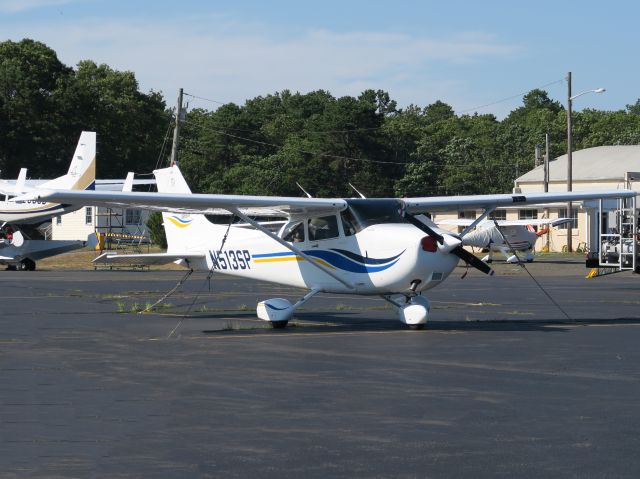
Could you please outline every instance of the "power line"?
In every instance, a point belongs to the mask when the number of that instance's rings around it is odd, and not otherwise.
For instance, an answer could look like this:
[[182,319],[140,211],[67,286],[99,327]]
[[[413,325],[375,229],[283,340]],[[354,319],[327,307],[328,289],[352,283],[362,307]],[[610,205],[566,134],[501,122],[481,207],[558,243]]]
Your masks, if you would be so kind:
[[[359,158],[315,152],[293,147],[288,147],[292,150],[300,153],[329,158],[345,160],[365,162],[377,164],[384,164],[403,165],[408,164],[405,162],[399,162],[379,160],[374,160],[366,158]],[[197,124],[201,128],[210,130],[220,134],[226,136],[239,140],[266,146],[274,147],[280,149],[284,148],[284,145],[280,145],[273,143],[252,139],[229,133],[226,131]],[[192,122],[186,121],[187,124]]]
[[[524,92],[508,97],[485,104],[476,107],[458,111],[455,113],[460,114],[466,113],[472,111],[476,111],[483,108],[497,104],[520,97],[526,94],[531,90]],[[559,80],[556,80],[546,84],[535,88],[537,89],[541,89],[546,87],[564,82],[564,78]]]
[[[532,91],[530,90],[484,104],[471,108],[456,111],[455,114],[462,114],[475,111],[507,101],[521,97]],[[335,130],[331,130],[305,131],[305,133],[312,134],[322,134],[345,133],[364,131],[372,131],[384,129],[385,125],[375,127],[370,127]],[[222,105],[229,104],[220,101],[206,98],[188,93],[183,94],[190,97]],[[537,89],[541,89],[550,86],[563,83],[565,79],[559,79],[534,88]],[[252,132],[256,130],[254,130],[218,127],[229,131]]]
[[183,96],[184,95],[197,99],[205,101],[207,101],[221,105],[224,105],[230,103],[230,102],[225,103],[223,102],[195,95],[185,92],[183,92]]
[[[290,148],[301,153],[324,157],[328,157],[337,159],[358,161],[382,164],[392,164],[397,165],[406,163],[402,162],[398,162],[378,160],[374,160],[363,158],[357,158],[331,154],[314,152],[296,148]],[[262,141],[242,137],[228,133],[222,130],[217,130],[212,128],[211,130],[224,135],[240,140],[278,148],[282,148],[285,146]]]

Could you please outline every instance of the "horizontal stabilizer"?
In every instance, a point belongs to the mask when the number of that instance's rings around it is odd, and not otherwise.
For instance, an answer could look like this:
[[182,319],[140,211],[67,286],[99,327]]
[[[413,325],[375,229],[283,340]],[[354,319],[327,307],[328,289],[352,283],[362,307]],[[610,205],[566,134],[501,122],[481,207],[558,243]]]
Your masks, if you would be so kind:
[[122,255],[111,253],[103,253],[103,254],[94,259],[92,263],[98,263],[110,265],[125,264],[148,265],[162,265],[171,263],[180,260],[186,260],[188,261],[201,259],[205,258],[204,254],[171,254],[167,253],[147,254],[136,254]]

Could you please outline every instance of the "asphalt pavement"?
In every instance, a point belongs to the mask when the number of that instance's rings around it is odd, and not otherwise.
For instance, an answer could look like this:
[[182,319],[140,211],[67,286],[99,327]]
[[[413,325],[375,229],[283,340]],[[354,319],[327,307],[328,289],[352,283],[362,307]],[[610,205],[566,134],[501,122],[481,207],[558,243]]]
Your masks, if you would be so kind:
[[459,268],[444,285],[428,293],[432,303],[431,320],[425,331],[408,331],[382,299],[324,294],[309,301],[286,330],[273,330],[255,317],[256,301],[280,296],[295,300],[302,292],[268,284],[195,274],[153,313],[137,314],[177,285],[181,271],[0,271],[0,478],[71,478],[420,477],[637,477],[640,473],[640,276],[625,273],[586,281],[584,266],[559,259],[529,266],[538,284],[519,266],[496,264],[497,275],[491,278]]

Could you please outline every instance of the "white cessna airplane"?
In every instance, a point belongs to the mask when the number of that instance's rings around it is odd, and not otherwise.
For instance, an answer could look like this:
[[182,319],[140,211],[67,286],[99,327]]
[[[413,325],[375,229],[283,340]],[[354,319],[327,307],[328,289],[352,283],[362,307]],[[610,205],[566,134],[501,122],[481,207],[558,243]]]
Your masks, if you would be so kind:
[[[517,263],[520,259],[531,263],[534,259],[534,249],[537,239],[547,233],[550,227],[554,227],[571,222],[569,218],[551,219],[501,220],[496,220],[498,228],[492,219],[486,219],[475,225],[475,229],[463,236],[463,246],[471,246],[490,250],[482,260],[489,263],[493,261],[493,253],[498,252],[504,255],[508,263]],[[436,221],[437,225],[452,225],[468,227],[473,223],[473,219],[451,219]],[[537,232],[534,227],[542,227],[546,227]],[[522,253],[523,257],[517,254]]]
[[[516,194],[392,199],[334,199],[192,194],[177,166],[155,171],[159,193],[80,191],[42,191],[27,199],[77,204],[136,207],[162,211],[169,246],[167,253],[134,255],[105,255],[100,261],[156,264],[176,262],[197,270],[211,271],[307,289],[308,293],[294,304],[283,298],[268,299],[257,303],[257,316],[277,327],[284,327],[296,309],[315,295],[322,292],[381,296],[394,305],[402,322],[413,328],[422,328],[426,323],[430,306],[423,292],[441,284],[454,269],[460,259],[488,274],[494,273],[489,266],[461,247],[465,234],[457,235],[439,228],[428,220],[415,218],[421,213],[448,210],[483,209],[484,213],[472,225],[479,223],[497,207],[518,204],[534,204],[595,198],[630,197],[635,192],[623,190],[521,195]],[[276,234],[250,217],[255,215],[288,217],[288,221]],[[221,211],[240,218],[245,224],[228,226],[210,223],[203,214],[220,214]]]
[[0,180],[0,195],[4,197],[0,202],[0,264],[5,264],[12,268],[24,270],[35,270],[37,260],[42,259],[83,247],[87,243],[83,241],[30,239],[28,231],[54,217],[79,209],[83,206],[44,201],[30,201],[19,203],[14,202],[11,198],[27,193],[33,193],[40,188],[80,190],[95,188],[96,154],[96,133],[83,131],[81,134],[68,171],[65,175],[49,181],[36,183],[26,180],[27,169],[21,169],[18,179],[14,182]]

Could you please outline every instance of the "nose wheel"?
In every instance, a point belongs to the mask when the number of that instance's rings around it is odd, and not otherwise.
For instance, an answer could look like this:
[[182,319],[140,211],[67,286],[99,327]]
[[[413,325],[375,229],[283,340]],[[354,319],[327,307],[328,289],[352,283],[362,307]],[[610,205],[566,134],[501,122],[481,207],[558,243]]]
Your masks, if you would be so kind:
[[414,330],[422,330],[425,328],[426,324],[426,321],[425,323],[415,324],[408,324],[409,329]]
[[387,296],[382,297],[395,306],[399,320],[413,330],[420,330],[425,328],[429,314],[430,308],[430,304],[426,297],[419,295],[396,295],[395,297]]

